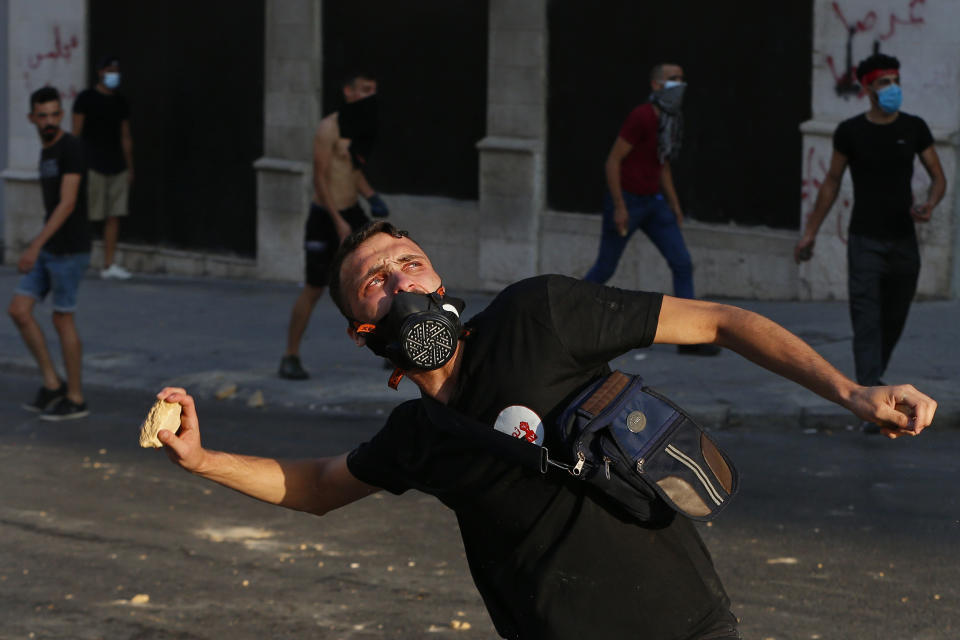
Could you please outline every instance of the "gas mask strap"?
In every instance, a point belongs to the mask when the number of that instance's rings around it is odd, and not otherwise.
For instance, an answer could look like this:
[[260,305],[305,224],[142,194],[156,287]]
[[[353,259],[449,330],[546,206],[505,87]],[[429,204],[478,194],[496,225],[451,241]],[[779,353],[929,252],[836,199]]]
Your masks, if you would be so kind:
[[400,367],[395,368],[388,381],[388,386],[393,389],[397,390],[399,384],[404,376],[404,372]]

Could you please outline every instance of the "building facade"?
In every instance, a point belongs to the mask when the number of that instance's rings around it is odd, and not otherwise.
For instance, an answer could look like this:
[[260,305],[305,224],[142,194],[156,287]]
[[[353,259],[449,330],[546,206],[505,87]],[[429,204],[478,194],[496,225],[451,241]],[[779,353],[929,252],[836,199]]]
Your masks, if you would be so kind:
[[[381,137],[369,168],[370,182],[383,193],[395,221],[424,245],[451,286],[492,291],[523,276],[551,272],[582,276],[593,262],[599,242],[604,159],[628,110],[647,99],[649,67],[658,62],[680,62],[688,76],[684,153],[674,173],[688,217],[684,230],[695,265],[697,295],[767,299],[838,299],[846,296],[845,241],[851,194],[849,179],[820,236],[815,260],[797,267],[791,253],[829,159],[832,131],[840,121],[866,109],[866,100],[841,82],[846,69],[877,47],[903,61],[904,110],[923,116],[931,124],[948,180],[948,194],[920,235],[923,261],[919,295],[954,298],[960,288],[956,183],[960,78],[954,64],[960,37],[949,28],[960,16],[960,0],[815,0],[784,7],[756,0],[730,5],[679,0],[667,7],[617,0],[586,4],[572,0],[423,0],[411,4],[372,0],[361,7],[318,0],[266,0],[241,18],[235,31],[208,41],[199,29],[187,35],[156,23],[178,23],[173,9],[148,21],[118,13],[126,3],[109,0],[70,3],[72,14],[52,0],[8,0],[9,104],[26,103],[27,88],[46,81],[68,91],[90,82],[89,60],[108,44],[106,24],[131,25],[128,56],[153,78],[165,73],[155,54],[176,39],[194,41],[181,67],[194,75],[203,70],[207,83],[165,82],[163,91],[183,101],[206,100],[211,112],[241,112],[232,127],[190,130],[195,143],[187,157],[210,156],[178,172],[167,169],[150,203],[174,189],[183,192],[163,206],[142,204],[141,235],[122,237],[121,260],[138,270],[291,280],[302,278],[302,231],[312,193],[311,140],[318,120],[337,107],[341,78],[350,68],[374,69],[380,82]],[[37,137],[17,109],[11,109],[5,183],[5,260],[11,264],[41,211],[35,173]],[[669,290],[670,271],[651,243],[637,233],[610,284],[627,288]],[[184,238],[158,232],[157,219],[195,203]],[[158,109],[135,126],[170,131],[171,108]],[[235,199],[217,197],[197,175],[216,175],[215,184],[236,187]],[[919,165],[913,188],[923,198],[927,177]],[[149,87],[142,85],[137,102],[150,101]],[[135,47],[150,36],[154,49]]]

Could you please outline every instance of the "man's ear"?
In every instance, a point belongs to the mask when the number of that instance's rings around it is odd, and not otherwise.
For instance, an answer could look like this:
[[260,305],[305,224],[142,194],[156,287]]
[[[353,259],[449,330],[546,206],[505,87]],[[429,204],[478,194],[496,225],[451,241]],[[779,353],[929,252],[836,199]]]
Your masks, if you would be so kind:
[[360,334],[355,329],[352,322],[348,321],[348,324],[346,330],[348,335],[354,342],[358,347],[362,347],[366,346],[365,338]]

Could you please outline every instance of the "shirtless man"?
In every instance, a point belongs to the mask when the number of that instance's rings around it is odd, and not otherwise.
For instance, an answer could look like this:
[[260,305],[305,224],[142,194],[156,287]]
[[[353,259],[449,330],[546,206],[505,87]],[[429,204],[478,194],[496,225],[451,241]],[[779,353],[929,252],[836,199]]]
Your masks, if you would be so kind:
[[361,171],[373,146],[377,127],[376,80],[370,73],[358,73],[347,75],[342,88],[344,103],[339,110],[324,117],[319,124],[313,141],[313,171],[314,193],[305,232],[306,274],[304,287],[294,304],[289,322],[286,349],[278,371],[280,377],[295,380],[307,379],[309,375],[302,366],[299,356],[300,344],[313,310],[328,282],[330,262],[339,245],[350,233],[366,224],[369,220],[357,200],[361,195],[367,200],[372,216],[383,217],[389,214],[386,206],[369,184]]

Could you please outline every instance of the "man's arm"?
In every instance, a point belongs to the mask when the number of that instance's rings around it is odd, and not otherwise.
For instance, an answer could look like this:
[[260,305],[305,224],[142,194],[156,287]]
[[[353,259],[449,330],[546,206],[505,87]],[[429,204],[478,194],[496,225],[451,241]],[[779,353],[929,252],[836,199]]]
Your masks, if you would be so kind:
[[808,219],[806,228],[801,238],[795,246],[794,255],[796,263],[809,260],[812,256],[816,235],[823,221],[837,198],[843,175],[848,163],[847,157],[834,149],[831,159],[829,170],[818,192],[813,211]]
[[931,184],[928,193],[927,201],[920,205],[914,206],[911,210],[912,217],[919,222],[928,222],[931,218],[933,210],[942,199],[946,189],[946,181],[935,146],[931,145],[919,154],[921,162],[931,180]]
[[313,179],[316,202],[325,208],[333,223],[341,242],[352,232],[349,225],[344,219],[333,201],[326,176],[332,157],[334,147],[339,137],[338,127],[328,118],[324,118],[318,127],[314,138],[313,153]]
[[607,186],[614,205],[614,222],[620,234],[626,236],[628,229],[628,215],[621,188],[621,165],[624,158],[629,154],[633,147],[630,143],[618,135],[608,155],[605,165],[605,171]]
[[133,144],[129,120],[123,120],[121,123],[121,145],[127,169],[127,179],[128,183],[132,183],[134,178],[133,149]]
[[80,113],[74,112],[72,116],[72,134],[76,137],[81,137],[84,124],[85,120],[85,113]]
[[182,388],[165,388],[158,395],[158,399],[181,404],[181,428],[177,434],[162,429],[158,435],[171,461],[190,472],[259,500],[292,509],[321,515],[380,490],[356,479],[347,468],[346,455],[309,460],[287,461],[232,454],[204,449],[201,444],[198,419],[194,400]]
[[663,163],[660,181],[662,190],[667,200],[668,204],[676,216],[678,225],[683,226],[684,216],[674,185],[672,177],[672,169],[669,159]]
[[67,173],[62,176],[59,202],[39,233],[31,242],[18,261],[18,268],[20,272],[25,273],[30,271],[35,263],[41,249],[63,224],[75,208],[80,185],[82,180],[82,175],[78,173]]
[[[732,350],[751,361],[807,388],[821,396],[846,408],[862,419],[880,424],[888,436],[917,435],[931,423],[937,406],[936,402],[910,385],[900,385],[885,387],[863,387],[848,379],[801,339],[774,322],[758,314],[732,306],[664,296],[654,343],[682,344],[714,343]],[[897,409],[897,404],[910,410],[913,416],[909,418]]]

